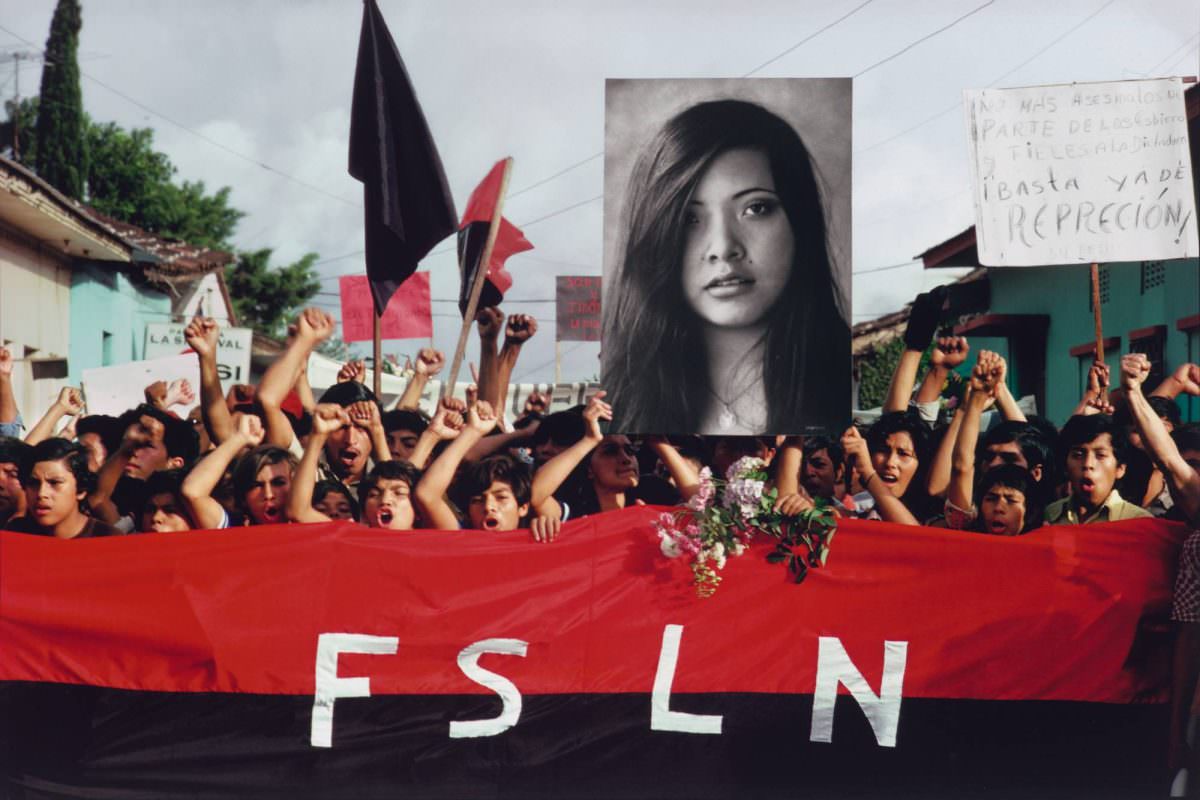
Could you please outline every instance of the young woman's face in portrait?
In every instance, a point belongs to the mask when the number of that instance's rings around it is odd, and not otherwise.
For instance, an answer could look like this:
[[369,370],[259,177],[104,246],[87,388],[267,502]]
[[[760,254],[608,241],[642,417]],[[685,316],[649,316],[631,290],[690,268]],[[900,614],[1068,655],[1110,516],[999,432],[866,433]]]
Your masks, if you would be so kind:
[[767,156],[759,150],[740,148],[724,152],[715,158],[700,178],[685,212],[685,239],[682,268],[682,290],[689,307],[708,325],[737,328],[761,325],[788,283],[795,255],[795,236],[779,197]]

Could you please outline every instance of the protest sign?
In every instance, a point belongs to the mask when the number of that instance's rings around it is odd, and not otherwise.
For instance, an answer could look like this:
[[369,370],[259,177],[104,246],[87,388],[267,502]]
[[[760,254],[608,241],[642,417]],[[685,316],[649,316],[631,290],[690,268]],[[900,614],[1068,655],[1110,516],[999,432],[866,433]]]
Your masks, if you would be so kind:
[[[432,338],[432,325],[429,272],[417,272],[407,279],[393,294],[381,319],[381,339]],[[373,340],[373,324],[374,306],[367,275],[342,276],[339,280],[342,321],[342,337],[345,342],[368,341]]]
[[[219,333],[219,341],[216,355],[218,375],[221,381],[223,390],[228,391],[231,385],[249,383],[253,330],[248,328],[222,328]],[[157,359],[192,352],[184,335],[186,323],[148,323],[146,330],[145,345],[143,354],[145,359]],[[199,384],[193,384],[193,388],[198,392]]]
[[[198,399],[200,392],[200,377],[198,360],[194,354],[183,354],[84,370],[82,374],[82,386],[88,414],[106,414],[116,416],[145,402],[144,388],[155,381],[188,380]],[[169,410],[183,417],[198,404],[198,400],[186,406],[176,405]]]
[[601,276],[558,276],[556,279],[557,341],[599,341],[601,325]]
[[1186,258],[1197,256],[1197,228],[1183,85],[1177,78],[1156,80],[1059,85],[966,91],[964,102],[974,183],[977,243],[980,263],[991,266],[1020,266]]

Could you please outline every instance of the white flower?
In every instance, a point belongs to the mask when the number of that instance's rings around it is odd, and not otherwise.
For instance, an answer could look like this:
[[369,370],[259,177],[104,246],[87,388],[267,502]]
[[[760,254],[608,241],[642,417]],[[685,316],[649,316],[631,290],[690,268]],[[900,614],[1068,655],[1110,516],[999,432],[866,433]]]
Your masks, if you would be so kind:
[[664,533],[660,533],[660,549],[663,555],[669,558],[673,558],[678,557],[681,553],[679,546],[675,539]]
[[746,545],[740,542],[736,542],[731,545],[730,552],[735,556],[739,556],[744,553],[746,549]]
[[747,473],[760,470],[766,467],[766,462],[762,459],[751,456],[744,456],[732,464],[726,471],[726,478],[727,482],[732,483],[736,481],[742,476]]

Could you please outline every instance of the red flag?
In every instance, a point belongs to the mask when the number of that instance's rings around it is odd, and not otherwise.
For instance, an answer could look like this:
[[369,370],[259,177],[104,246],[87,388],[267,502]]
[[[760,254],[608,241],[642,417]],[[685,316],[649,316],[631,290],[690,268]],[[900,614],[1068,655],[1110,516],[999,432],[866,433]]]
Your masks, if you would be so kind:
[[[460,312],[465,314],[476,273],[486,241],[489,227],[499,196],[505,159],[499,160],[470,196],[458,233],[458,251],[462,274],[460,294]],[[526,239],[522,231],[502,217],[488,267],[487,275],[479,303],[480,308],[498,305],[512,284],[512,277],[503,267],[508,256],[533,249],[533,245]]]
[[[381,319],[381,339],[432,338],[430,277],[428,272],[417,272],[401,285],[392,296]],[[343,340],[347,342],[372,340],[374,307],[368,277],[351,275],[339,278],[340,285]]]

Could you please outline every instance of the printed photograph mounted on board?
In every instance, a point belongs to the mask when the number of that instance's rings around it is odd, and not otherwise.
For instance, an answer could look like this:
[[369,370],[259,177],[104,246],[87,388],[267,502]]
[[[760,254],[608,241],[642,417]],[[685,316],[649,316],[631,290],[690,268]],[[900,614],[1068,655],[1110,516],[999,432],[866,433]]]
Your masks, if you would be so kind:
[[851,79],[721,79],[717,80],[609,80],[606,84],[605,217],[601,380],[614,409],[613,430],[630,433],[762,434],[842,429],[850,417],[850,297]]

